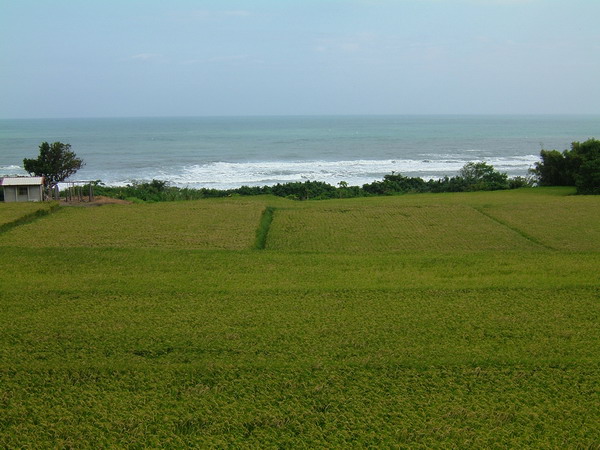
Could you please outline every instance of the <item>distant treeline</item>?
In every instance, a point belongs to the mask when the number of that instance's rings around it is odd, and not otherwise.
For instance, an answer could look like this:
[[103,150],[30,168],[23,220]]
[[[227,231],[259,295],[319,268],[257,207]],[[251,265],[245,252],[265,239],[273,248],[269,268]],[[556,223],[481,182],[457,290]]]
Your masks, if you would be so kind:
[[456,176],[427,181],[417,177],[408,177],[394,173],[384,176],[383,180],[357,186],[350,186],[343,180],[335,186],[319,181],[293,182],[268,186],[243,186],[238,188],[221,190],[204,188],[196,189],[169,186],[168,182],[159,180],[148,182],[133,183],[122,187],[110,187],[97,182],[94,187],[94,194],[133,201],[152,202],[172,201],[233,196],[273,195],[298,200],[346,198],[403,194],[410,193],[432,193],[503,190],[531,186],[535,183],[531,178],[519,177],[509,178],[507,174],[498,172],[494,167],[484,162],[470,162],[465,165]]

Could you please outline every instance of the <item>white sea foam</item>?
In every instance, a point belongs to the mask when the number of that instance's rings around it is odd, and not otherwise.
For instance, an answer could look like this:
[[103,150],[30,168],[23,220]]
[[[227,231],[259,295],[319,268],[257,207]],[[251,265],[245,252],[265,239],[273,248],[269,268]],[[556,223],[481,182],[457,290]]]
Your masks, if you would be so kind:
[[[308,161],[227,162],[213,162],[202,164],[157,168],[141,168],[134,174],[128,172],[128,177],[124,178],[115,173],[98,176],[106,183],[112,185],[122,185],[136,181],[147,181],[154,179],[167,181],[173,186],[197,188],[202,187],[222,189],[239,187],[243,185],[253,186],[272,185],[279,183],[300,182],[309,180],[326,182],[335,186],[343,180],[351,185],[360,185],[382,179],[385,174],[400,173],[407,176],[429,179],[455,175],[470,160],[466,158],[454,158],[452,159],[426,159],[422,160],[408,159],[325,161],[318,160]],[[500,158],[491,158],[485,161],[500,171],[507,172],[510,176],[525,175],[537,157],[531,155],[524,157]]]
[[0,166],[0,177],[5,176],[23,176],[27,175],[27,173],[22,167],[15,165],[6,165],[4,166]]
[[[455,175],[471,159],[466,155],[431,155],[431,159],[405,159],[324,161],[320,160],[304,161],[229,162],[213,162],[183,166],[126,168],[126,170],[94,171],[87,167],[77,174],[82,179],[98,179],[108,185],[121,186],[135,182],[146,182],[154,179],[168,181],[172,186],[198,188],[202,187],[221,189],[236,188],[244,185],[251,186],[273,185],[279,183],[311,181],[322,181],[336,186],[342,180],[351,185],[360,185],[382,179],[386,174],[399,173],[406,176],[432,179]],[[483,160],[509,176],[524,175],[538,158],[534,155],[490,158]],[[19,165],[0,166],[0,175],[25,175],[25,172]]]

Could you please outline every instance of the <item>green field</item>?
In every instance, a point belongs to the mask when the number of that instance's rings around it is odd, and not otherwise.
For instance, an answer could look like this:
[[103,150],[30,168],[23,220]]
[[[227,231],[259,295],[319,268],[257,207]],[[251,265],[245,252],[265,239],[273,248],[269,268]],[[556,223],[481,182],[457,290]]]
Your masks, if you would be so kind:
[[[597,448],[600,438],[600,196],[571,196],[572,190],[535,188],[506,192],[485,192],[300,202],[271,197],[215,199],[190,202],[69,208],[19,222],[18,217],[32,215],[32,205],[0,205],[0,223],[14,223],[0,234],[0,447],[363,447],[500,447]],[[264,221],[264,210],[272,211],[272,221]],[[257,229],[265,241],[257,247]]]
[[101,207],[78,207],[64,208],[49,220],[42,223],[29,223],[8,234],[0,235],[0,245],[46,247],[90,247],[215,249],[240,250],[250,248],[254,243],[256,227],[265,206],[261,202],[225,199],[210,202],[202,201],[132,205],[105,205]]
[[25,223],[33,219],[47,214],[54,210],[57,206],[55,203],[1,203],[0,212],[0,233],[4,232],[12,228]]

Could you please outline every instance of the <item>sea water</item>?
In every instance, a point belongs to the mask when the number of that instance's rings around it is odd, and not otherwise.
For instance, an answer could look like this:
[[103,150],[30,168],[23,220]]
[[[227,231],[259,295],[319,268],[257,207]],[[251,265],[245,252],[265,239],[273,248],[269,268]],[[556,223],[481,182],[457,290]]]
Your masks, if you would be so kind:
[[342,181],[352,185],[359,185],[381,179],[391,172],[428,179],[454,175],[468,161],[484,161],[510,176],[525,176],[537,160],[542,148],[564,150],[573,142],[600,136],[600,116],[322,116],[248,117],[148,118],[66,119],[26,119],[0,120],[0,176],[26,174],[22,167],[23,158],[36,158],[41,141],[70,143],[74,152],[85,161],[85,166],[72,177],[76,180],[100,180],[108,185],[120,185],[157,179],[182,187],[230,188],[245,185],[256,186],[297,181],[316,180],[335,185]]

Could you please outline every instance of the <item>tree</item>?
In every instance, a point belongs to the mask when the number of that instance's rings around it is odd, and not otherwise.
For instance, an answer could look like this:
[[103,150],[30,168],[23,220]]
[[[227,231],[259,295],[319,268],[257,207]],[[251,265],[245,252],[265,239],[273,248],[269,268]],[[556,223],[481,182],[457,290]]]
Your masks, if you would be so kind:
[[30,159],[26,158],[23,160],[24,168],[29,174],[45,177],[45,186],[49,187],[63,181],[76,172],[84,165],[83,160],[77,157],[75,153],[71,150],[71,145],[58,142],[51,143],[43,142],[39,147],[39,155],[37,159]]
[[488,190],[507,189],[509,186],[507,174],[498,172],[493,166],[483,162],[469,162],[463,166],[459,172],[459,177],[463,179],[468,190]]
[[578,194],[600,194],[600,140],[593,139],[589,139],[583,143],[575,142],[572,145],[572,151],[577,157],[579,163],[577,171],[575,175],[575,183]]
[[556,150],[542,150],[540,154],[541,159],[531,171],[537,178],[539,186],[576,186],[578,194],[600,194],[600,141],[592,138],[584,142],[572,142],[570,151],[565,149],[562,153]]
[[556,150],[541,150],[540,155],[541,161],[535,163],[534,168],[530,170],[537,178],[539,186],[571,186],[575,185],[575,176],[577,160],[571,151],[566,150],[562,153]]

